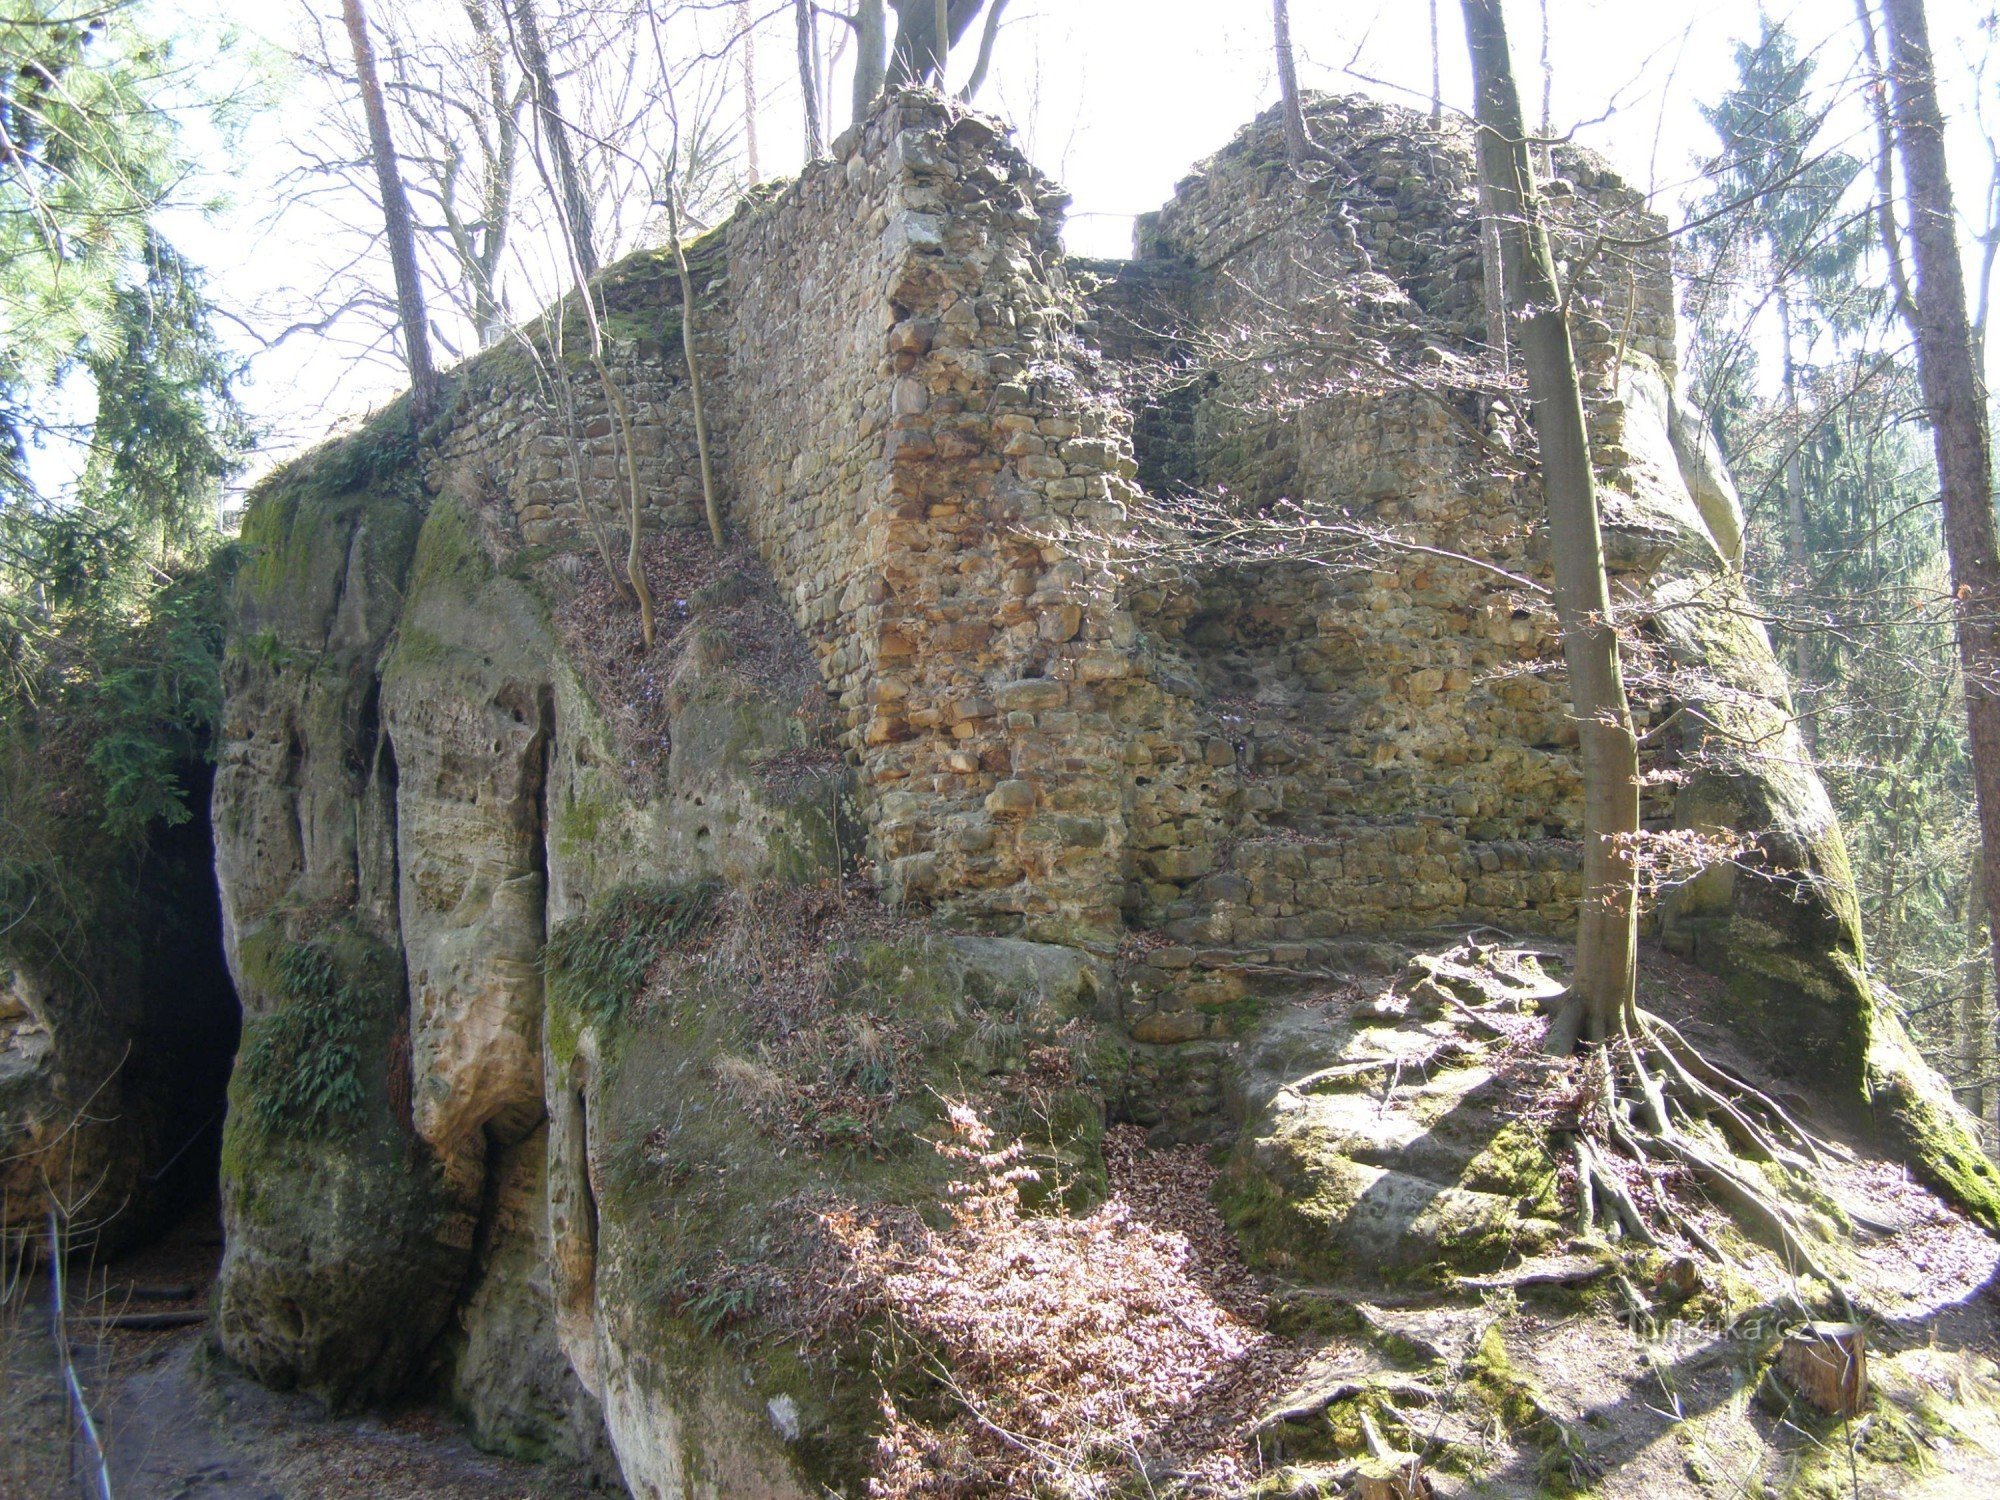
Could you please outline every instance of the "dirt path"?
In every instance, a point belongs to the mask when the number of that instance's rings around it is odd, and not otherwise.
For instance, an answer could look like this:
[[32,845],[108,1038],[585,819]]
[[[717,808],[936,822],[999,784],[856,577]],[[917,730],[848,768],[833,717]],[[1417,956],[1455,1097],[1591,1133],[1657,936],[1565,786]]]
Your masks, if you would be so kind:
[[115,1496],[128,1500],[285,1500],[284,1492],[263,1465],[229,1438],[211,1414],[197,1363],[202,1330],[190,1329],[171,1336],[151,1335],[143,1348],[119,1347],[111,1380],[92,1382],[109,1395],[100,1397],[100,1413]]
[[[221,1245],[214,1204],[193,1212],[165,1238],[80,1280],[72,1308],[73,1352],[106,1443],[116,1500],[567,1500],[592,1494],[568,1470],[493,1457],[476,1451],[457,1424],[432,1407],[415,1407],[389,1415],[333,1418],[313,1399],[267,1391],[209,1355],[203,1325],[160,1330],[99,1329],[86,1320],[92,1315],[207,1308]],[[78,1493],[61,1469],[65,1424],[59,1407],[44,1400],[31,1407],[47,1437],[34,1468],[54,1471],[14,1487],[0,1473],[0,1500],[50,1500]],[[23,1400],[40,1381],[22,1383]]]

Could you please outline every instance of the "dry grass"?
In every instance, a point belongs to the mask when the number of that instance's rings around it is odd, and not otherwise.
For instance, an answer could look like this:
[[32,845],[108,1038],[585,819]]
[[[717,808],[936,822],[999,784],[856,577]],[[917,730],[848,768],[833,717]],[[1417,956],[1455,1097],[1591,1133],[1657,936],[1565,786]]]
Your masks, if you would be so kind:
[[867,894],[837,881],[810,887],[766,886],[729,894],[701,962],[711,975],[728,975],[733,991],[744,996],[755,1052],[748,1056],[723,1056],[710,1065],[716,1080],[769,1134],[789,1145],[820,1151],[835,1148],[878,1150],[890,1112],[916,1088],[924,1041],[921,1027],[876,1008],[855,1008],[841,992],[840,968],[862,943],[914,941],[926,929],[889,911]]

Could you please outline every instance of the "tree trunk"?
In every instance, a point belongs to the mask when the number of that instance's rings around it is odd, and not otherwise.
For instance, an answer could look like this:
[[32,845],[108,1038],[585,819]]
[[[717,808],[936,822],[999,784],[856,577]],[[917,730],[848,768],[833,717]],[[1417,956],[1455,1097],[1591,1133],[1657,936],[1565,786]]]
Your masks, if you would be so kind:
[[536,115],[547,147],[559,191],[559,205],[569,243],[583,277],[594,276],[599,269],[591,207],[574,154],[571,133],[561,113],[550,66],[532,0],[513,0],[512,13],[522,65],[528,78]]
[[942,88],[945,64],[950,52],[982,9],[983,0],[890,0],[898,19],[894,48],[888,71],[887,87],[892,88],[929,84]]
[[[1981,1137],[1990,1152],[2000,1143],[2000,1135],[1995,1135],[1996,1113],[1996,1045],[1995,986],[1993,969],[1981,953],[1976,961],[1967,964],[1959,1010],[1959,1056],[1964,1082],[1959,1099],[1978,1119]],[[1962,913],[1969,953],[1979,954],[1984,935],[1985,915],[1983,863],[1975,858]]]
[[474,285],[475,323],[481,348],[491,346],[505,330],[507,307],[501,287],[501,267],[512,226],[514,182],[519,142],[518,102],[508,84],[487,0],[466,0],[463,7],[486,64],[487,107],[497,139],[481,189],[480,208],[483,220],[475,244],[468,242],[469,255],[462,249]]
[[719,552],[726,544],[726,536],[711,460],[703,384],[696,352],[697,306],[691,273],[682,244],[677,182],[670,178],[666,186],[665,202],[682,302],[682,330],[683,352],[688,375],[705,514],[712,541]]
[[744,104],[744,125],[746,164],[749,179],[753,185],[762,180],[757,130],[757,96],[755,72],[754,29],[749,0],[738,0],[737,8],[738,40],[742,50],[740,59]]
[[885,0],[858,0],[854,22],[857,50],[852,103],[853,121],[857,123],[866,117],[885,87],[888,51],[888,36]]
[[963,102],[971,102],[983,86],[989,71],[1003,15],[1010,0],[989,0],[980,42],[973,69],[957,97]]
[[[1909,320],[1915,344],[1919,379],[1933,433],[1968,723],[1975,796],[1985,870],[2000,870],[2000,656],[2000,541],[1996,541],[1992,486],[1992,460],[1983,373],[1975,360],[1924,0],[1884,0],[1893,117],[1907,196],[1913,280]],[[1994,963],[2000,973],[2000,879],[1984,882]]]
[[1599,508],[1574,351],[1531,169],[1523,120],[1499,0],[1461,0],[1475,84],[1480,172],[1501,230],[1503,275],[1529,380],[1554,573],[1555,599],[1581,752],[1584,799],[1584,864],[1574,980],[1566,1008],[1551,1026],[1551,1046],[1571,1044],[1580,1025],[1591,1040],[1603,1039],[1634,1021],[1637,913],[1634,847],[1639,830],[1638,758],[1603,559]]
[[1304,117],[1292,41],[1288,0],[1272,0],[1275,48],[1287,158],[1294,169],[1301,168],[1311,146]]
[[1540,44],[1539,63],[1541,79],[1541,109],[1538,130],[1539,138],[1537,155],[1542,173],[1553,176],[1553,123],[1552,119],[1553,71],[1551,58],[1549,9],[1548,0],[1540,0],[1539,8],[1540,30]]
[[[1786,511],[1785,536],[1787,559],[1797,587],[1791,645],[1794,701],[1801,706],[1795,718],[1807,751],[1816,750],[1817,734],[1811,703],[1813,678],[1809,635],[1804,617],[1811,607],[1805,590],[1810,578],[1811,564],[1799,437],[1800,427],[1797,368],[1794,359],[1794,342],[1791,299],[1782,282],[1777,292],[1781,340],[1782,393],[1788,421],[1787,454],[1782,479]],[[1782,264],[1780,247],[1768,245],[1774,264]]]
[[1434,129],[1442,125],[1441,57],[1438,0],[1429,0],[1429,26],[1431,50],[1431,75],[1430,122]]
[[403,187],[362,0],[343,0],[343,15],[350,41],[369,134],[371,150],[377,177],[408,368],[411,376],[413,422],[420,432],[437,415],[438,381],[431,357],[428,322],[410,212]]
[[799,77],[805,114],[806,144],[806,159],[808,163],[819,160],[825,153],[820,115],[812,0],[794,0]]

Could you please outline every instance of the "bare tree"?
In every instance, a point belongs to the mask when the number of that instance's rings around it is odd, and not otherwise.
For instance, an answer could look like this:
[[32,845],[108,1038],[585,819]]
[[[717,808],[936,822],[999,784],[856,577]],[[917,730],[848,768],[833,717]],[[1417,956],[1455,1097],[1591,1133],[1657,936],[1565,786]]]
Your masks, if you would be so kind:
[[[1005,0],[946,0],[857,0],[852,14],[833,13],[850,27],[857,48],[852,98],[853,117],[861,120],[885,90],[926,84],[943,91],[949,56],[984,10],[986,20],[975,65],[960,97],[967,100],[977,93],[987,74]],[[896,18],[892,39],[889,20],[891,14]]]
[[428,320],[408,202],[404,191],[362,0],[343,0],[343,13],[368,126],[372,159],[378,184],[404,342],[405,357],[411,377],[413,422],[420,431],[436,416],[439,397],[438,380],[431,357]]
[[[1776,1102],[1702,1055],[1669,1023],[1640,1011],[1636,1002],[1640,811],[1638,746],[1626,695],[1620,644],[1603,559],[1599,503],[1574,350],[1541,203],[1499,0],[1460,0],[1474,76],[1479,171],[1501,227],[1503,278],[1529,384],[1554,576],[1553,596],[1580,743],[1584,798],[1583,879],[1572,980],[1549,1026],[1546,1047],[1560,1054],[1587,1040],[1587,1076],[1605,1112],[1602,1134],[1580,1129],[1572,1134],[1582,1227],[1607,1219],[1643,1243],[1658,1243],[1643,1211],[1601,1157],[1607,1149],[1622,1152],[1650,1171],[1655,1159],[1692,1174],[1752,1231],[1767,1239],[1793,1268],[1838,1287],[1806,1242],[1817,1231],[1756,1170],[1683,1123],[1713,1119],[1736,1149],[1755,1159],[1807,1171],[1822,1160],[1819,1146]],[[1723,1250],[1659,1195],[1656,1209],[1718,1259]]]
[[661,173],[660,198],[667,217],[668,236],[682,299],[681,322],[683,355],[688,376],[705,516],[713,545],[720,551],[727,540],[713,468],[703,379],[698,358],[699,309],[692,274],[683,243],[684,202],[682,188],[688,149],[692,143],[684,129],[673,69],[669,66],[656,17],[651,29],[653,48],[658,61],[663,101],[670,132],[668,149]]
[[961,101],[968,102],[975,98],[983,86],[988,75],[1003,16],[1010,0],[989,0],[974,66],[958,96]]
[[1287,157],[1294,171],[1303,166],[1310,148],[1310,141],[1304,117],[1292,40],[1288,0],[1272,0],[1275,47]]
[[1440,38],[1438,0],[1429,0],[1429,29],[1431,53],[1430,123],[1435,129],[1442,124],[1442,99]]
[[852,114],[855,121],[861,120],[870,110],[886,84],[889,35],[885,0],[857,0],[856,11],[848,20],[854,31],[857,48],[856,68],[853,83]]
[[896,34],[887,75],[888,88],[927,84],[942,88],[949,54],[982,11],[986,0],[889,0],[897,18]]
[[1499,0],[1461,0],[1474,74],[1480,175],[1500,229],[1503,280],[1530,386],[1555,579],[1555,601],[1581,749],[1585,799],[1583,896],[1579,913],[1578,949],[1569,1009],[1551,1030],[1558,1042],[1575,1038],[1579,1027],[1594,1042],[1616,1034],[1632,1016],[1635,995],[1637,901],[1633,851],[1640,831],[1637,743],[1627,699],[1602,550],[1599,504],[1572,341],[1532,171]]
[[819,93],[813,0],[794,0],[798,71],[805,118],[807,162],[816,161],[824,155],[824,142],[819,106]]
[[749,178],[753,184],[762,180],[759,157],[757,126],[758,97],[755,70],[755,47],[754,24],[749,0],[736,0],[737,34],[735,41],[740,63],[742,84],[745,152]]
[[[641,551],[643,502],[628,404],[609,367],[596,289],[591,282],[599,267],[587,200],[582,194],[569,123],[564,119],[531,0],[513,0],[512,18],[516,44],[534,86],[537,129],[533,138],[535,163],[559,209],[577,302],[584,317],[590,345],[590,362],[614,422],[625,473],[624,515],[627,544],[624,579],[639,607],[643,644],[649,651],[655,643],[655,607]],[[560,327],[560,312],[553,321]]]
[[[1892,270],[1897,285],[1909,289],[1902,306],[1915,343],[1919,379],[1932,432],[1957,628],[1975,796],[1985,871],[2000,870],[2000,538],[1996,537],[1992,495],[1993,469],[1986,389],[1969,313],[1926,8],[1922,0],[1883,0],[1891,113],[1907,203],[1910,274]],[[2000,973],[2000,879],[1983,882],[1996,973]],[[1894,254],[1893,212],[1884,217],[1884,238]]]
[[568,240],[583,277],[595,275],[600,265],[590,200],[576,158],[572,135],[558,107],[554,80],[533,0],[511,0],[510,20],[516,52],[531,89],[541,139],[550,157],[560,217]]

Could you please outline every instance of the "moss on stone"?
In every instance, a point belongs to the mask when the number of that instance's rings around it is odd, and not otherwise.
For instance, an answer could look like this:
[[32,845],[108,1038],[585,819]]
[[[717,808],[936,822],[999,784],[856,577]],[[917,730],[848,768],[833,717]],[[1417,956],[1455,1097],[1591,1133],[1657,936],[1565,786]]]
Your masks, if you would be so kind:
[[[917,1034],[917,1052],[894,1107],[863,1149],[807,1148],[768,1126],[733,1088],[725,1060],[753,1059],[785,1088],[786,1041],[759,1028],[755,979],[691,956],[670,959],[643,1005],[630,1014],[596,1084],[592,1114],[593,1156],[603,1167],[598,1304],[619,1310],[623,1333],[669,1384],[660,1399],[678,1408],[721,1371],[754,1409],[783,1396],[797,1409],[801,1437],[788,1450],[809,1485],[853,1489],[862,1483],[879,1414],[877,1381],[910,1377],[919,1396],[922,1372],[874,1365],[865,1339],[804,1359],[781,1279],[806,1248],[814,1206],[827,1200],[940,1212],[958,1165],[933,1150],[945,1098],[980,1093],[995,1062],[1015,1054],[1007,1036],[1019,1027],[1026,1045],[1049,1044],[1072,1015],[1019,991],[1008,974],[944,938],[919,935],[856,941],[833,964],[830,1005],[798,1043],[838,1031],[840,1015],[891,1017]],[[1077,1207],[1101,1197],[1103,1107],[1094,1089],[1051,1090],[1032,1103],[1020,1089],[992,1090],[988,1123],[1028,1144],[1031,1162]]]
[[1870,1101],[1877,1129],[1905,1157],[1919,1178],[1990,1231],[2000,1235],[2000,1170],[1980,1146],[1972,1120],[1915,1054],[1908,1039],[1893,1017],[1878,1017],[1876,1035],[1869,1054]]
[[[245,1062],[232,1080],[220,1170],[230,1248],[218,1287],[218,1325],[224,1351],[272,1385],[310,1390],[339,1407],[388,1399],[415,1380],[462,1277],[474,1206],[452,1201],[436,1163],[409,1125],[406,1094],[410,1064],[400,966],[394,954],[350,919],[318,923],[305,943],[286,926],[305,915],[282,912],[241,943],[243,977],[252,1008]],[[297,999],[283,995],[302,969],[300,954],[309,954],[326,999],[349,1009],[345,1033],[357,1089],[333,1120],[291,1119],[279,1130],[269,1127],[271,1078],[253,1062],[258,1032]]]
[[600,897],[586,913],[558,925],[548,938],[542,956],[551,1055],[559,1066],[567,1067],[584,1026],[596,1027],[602,1035],[616,1029],[654,966],[678,946],[692,939],[709,924],[720,889],[714,882],[681,883],[647,882],[620,887]]
[[1560,1212],[1558,1168],[1543,1130],[1519,1121],[1506,1124],[1467,1165],[1458,1185],[1472,1191],[1492,1193],[1514,1199],[1522,1212],[1553,1220]]
[[[358,562],[369,577],[400,589],[426,508],[406,398],[390,404],[351,435],[326,444],[273,472],[252,491],[241,531],[244,560],[236,578],[237,639],[265,630],[284,646],[320,646],[351,562]],[[360,536],[361,556],[351,555]]]

